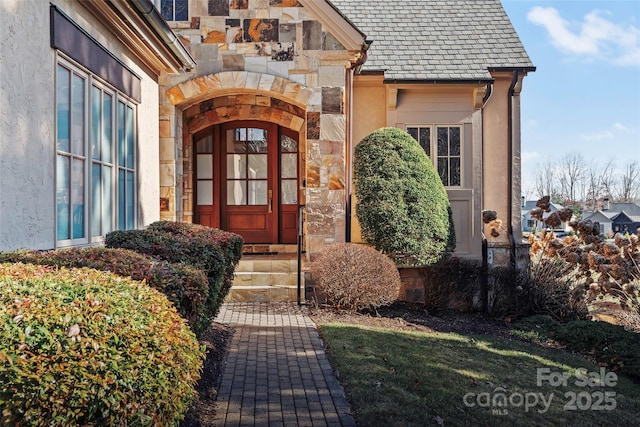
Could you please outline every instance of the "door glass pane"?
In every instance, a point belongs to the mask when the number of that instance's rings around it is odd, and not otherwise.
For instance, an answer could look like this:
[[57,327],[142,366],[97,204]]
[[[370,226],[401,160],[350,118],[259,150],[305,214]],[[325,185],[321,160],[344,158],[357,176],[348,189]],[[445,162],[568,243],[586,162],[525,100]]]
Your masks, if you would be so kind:
[[106,166],[102,168],[102,176],[103,184],[102,182],[103,194],[103,208],[102,229],[103,235],[104,235],[112,230],[113,210],[112,169],[111,167]]
[[232,179],[242,179],[246,178],[246,155],[236,154],[227,154],[227,178]]
[[297,204],[297,180],[282,180],[281,183],[281,204],[286,205]]
[[252,153],[267,153],[267,141],[257,140],[259,141],[249,141],[248,144],[248,151]]
[[461,147],[460,134],[460,129],[456,127],[452,127],[450,130],[450,156],[459,156]]
[[248,157],[248,178],[253,179],[266,179],[268,167],[267,166],[267,155],[259,154],[249,154]]
[[[247,139],[247,135],[246,128],[239,128],[237,129],[228,131],[228,135],[231,134],[231,136],[230,140],[242,141],[246,141]],[[235,132],[235,138],[232,137]]]
[[196,142],[196,152],[199,153],[212,153],[213,151],[213,140],[210,134],[207,136],[202,138]]
[[134,135],[133,110],[130,106],[126,106],[126,146],[127,150],[126,167],[133,169],[134,167]]
[[102,148],[100,139],[101,133],[101,92],[99,88],[92,86],[91,95],[91,132],[90,130],[92,152],[91,154],[92,158],[98,160],[102,158],[101,152]]
[[84,155],[84,138],[85,122],[84,115],[85,83],[85,79],[74,74],[72,77],[72,93],[71,122],[71,149],[73,154]]
[[447,186],[449,185],[449,181],[448,176],[449,175],[448,164],[447,158],[438,158],[438,173],[440,177],[443,184],[443,185]]
[[459,186],[461,183],[461,162],[459,157],[452,157],[450,160],[450,184],[448,185],[455,186]]
[[297,153],[292,154],[281,154],[281,178],[285,179],[286,178],[297,178]]
[[213,179],[213,156],[210,154],[197,154],[197,179]]
[[72,238],[83,238],[85,235],[84,229],[85,219],[84,214],[85,210],[84,201],[84,180],[85,176],[84,169],[84,161],[79,159],[72,159],[71,182],[71,192],[72,214]]
[[120,169],[118,172],[118,230],[126,230],[126,207],[125,203],[126,187],[126,178],[124,170]]
[[70,71],[61,66],[58,66],[57,80],[56,84],[57,96],[57,148],[62,151],[69,152],[70,148],[69,142],[70,136],[70,96],[69,98],[70,88],[69,84],[70,76]]
[[69,207],[70,201],[69,185],[70,181],[70,158],[63,156],[57,156],[56,183],[57,233],[57,240],[65,240],[70,238],[70,230],[69,226],[70,222],[70,211]]
[[113,162],[113,155],[112,157],[113,149],[112,127],[113,115],[112,108],[112,96],[104,92],[103,97],[103,124],[102,147],[102,160],[109,163]]
[[227,181],[227,205],[246,205],[246,181]]
[[127,179],[126,210],[127,220],[126,222],[127,230],[133,229],[135,225],[134,212],[134,172],[127,172]]
[[197,205],[213,205],[213,181],[197,181]]
[[123,168],[125,165],[126,150],[125,143],[125,105],[119,101],[117,109],[117,131],[118,165]]
[[101,224],[102,204],[101,183],[102,185],[101,172],[101,165],[97,163],[93,163],[92,166],[91,205],[92,206],[91,213],[91,236],[101,236]]
[[267,181],[249,181],[248,184],[249,191],[248,194],[248,205],[267,205]]
[[437,152],[438,156],[448,156],[448,128],[438,128],[437,133]]
[[431,156],[430,149],[430,145],[431,141],[430,132],[431,128],[425,127],[419,129],[420,135],[420,139],[419,141],[426,154],[430,157]]
[[290,153],[299,151],[297,149],[298,144],[297,141],[285,135],[281,135],[281,152],[286,152]]

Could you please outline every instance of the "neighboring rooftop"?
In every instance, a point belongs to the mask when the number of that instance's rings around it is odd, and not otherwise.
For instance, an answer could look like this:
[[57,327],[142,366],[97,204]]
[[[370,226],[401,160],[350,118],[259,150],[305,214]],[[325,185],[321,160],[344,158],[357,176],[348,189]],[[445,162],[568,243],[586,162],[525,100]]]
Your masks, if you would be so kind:
[[499,0],[329,0],[334,6],[372,41],[363,71],[384,71],[386,80],[491,80],[489,69],[496,68],[536,70],[533,65]]

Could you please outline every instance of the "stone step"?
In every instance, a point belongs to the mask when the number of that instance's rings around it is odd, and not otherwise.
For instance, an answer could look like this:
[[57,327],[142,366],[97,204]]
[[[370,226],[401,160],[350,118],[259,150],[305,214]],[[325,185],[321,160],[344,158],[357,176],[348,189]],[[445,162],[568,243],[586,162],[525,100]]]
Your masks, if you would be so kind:
[[[231,289],[226,299],[227,302],[297,302],[297,286],[238,286],[234,285]],[[304,299],[304,287],[302,290],[302,299]]]
[[[259,271],[239,272],[237,271],[232,286],[297,286],[297,277],[298,277],[296,272],[279,272],[275,271],[271,272],[265,271]],[[302,275],[301,279],[303,283],[305,278]]]

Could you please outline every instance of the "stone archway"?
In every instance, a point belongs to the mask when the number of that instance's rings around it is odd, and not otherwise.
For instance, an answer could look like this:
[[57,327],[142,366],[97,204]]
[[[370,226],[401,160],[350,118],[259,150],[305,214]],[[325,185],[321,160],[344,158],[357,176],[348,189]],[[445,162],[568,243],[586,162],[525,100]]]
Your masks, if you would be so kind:
[[176,187],[181,192],[182,210],[181,220],[191,223],[194,219],[194,173],[192,135],[204,129],[223,123],[244,120],[252,120],[272,123],[292,130],[298,134],[301,173],[304,180],[306,144],[305,124],[307,120],[307,104],[315,92],[295,82],[275,76],[249,72],[224,72],[200,77],[177,85],[167,90],[167,96],[170,102],[176,106],[176,116],[180,119],[181,127],[182,141],[175,141],[181,149],[179,165],[182,169],[176,171],[175,178]]

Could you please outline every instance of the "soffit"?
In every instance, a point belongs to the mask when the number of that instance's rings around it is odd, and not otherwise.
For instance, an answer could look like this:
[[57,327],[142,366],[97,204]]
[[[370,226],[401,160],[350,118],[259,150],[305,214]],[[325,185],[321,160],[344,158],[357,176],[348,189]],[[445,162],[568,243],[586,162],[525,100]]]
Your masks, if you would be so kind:
[[115,0],[109,1],[96,0],[98,1],[80,1],[82,5],[99,20],[147,67],[157,75],[164,71],[168,73],[179,73],[183,65],[174,56],[164,43],[131,6],[127,2]]

